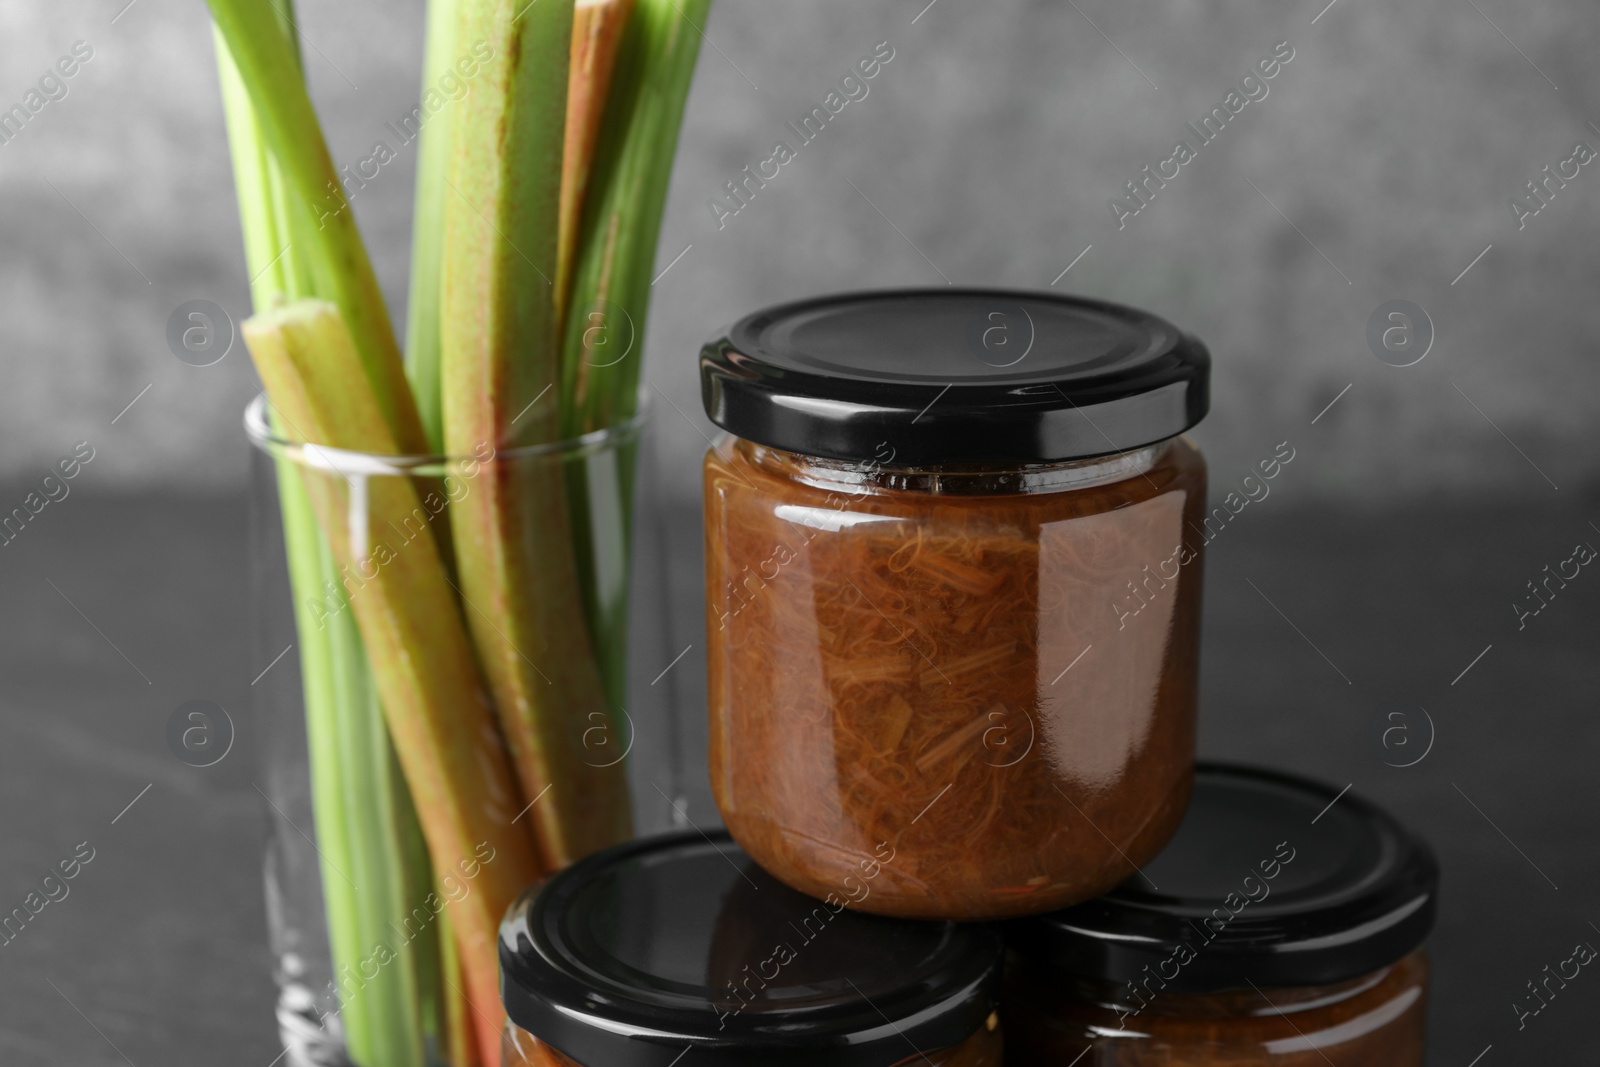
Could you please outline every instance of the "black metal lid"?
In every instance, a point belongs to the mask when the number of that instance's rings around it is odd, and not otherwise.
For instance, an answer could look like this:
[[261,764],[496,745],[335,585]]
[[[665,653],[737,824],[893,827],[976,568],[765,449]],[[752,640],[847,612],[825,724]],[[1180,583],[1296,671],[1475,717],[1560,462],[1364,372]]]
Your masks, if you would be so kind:
[[869,889],[878,872],[864,860],[861,876],[829,902],[815,900],[786,887],[757,867],[725,833],[687,833],[646,839],[603,851],[559,873],[515,904],[500,928],[501,992],[513,1023],[581,1063],[619,1067],[657,1067],[760,1063],[791,1067],[886,1067],[925,1051],[956,1045],[978,1030],[997,1005],[1002,943],[993,927],[891,919],[843,909],[844,901]]
[[1202,343],[1155,315],[1099,301],[1050,293],[951,288],[840,294],[772,307],[746,317],[704,348],[701,359],[702,399],[710,420],[739,437],[784,450],[837,459],[882,461],[882,445],[893,450],[892,466],[1052,462],[1126,451],[1179,435],[1207,414],[1210,356]]
[[1400,959],[1423,942],[1435,918],[1439,871],[1431,850],[1380,808],[1358,797],[1296,776],[1221,764],[1200,764],[1186,817],[1163,852],[1137,875],[1099,899],[1063,910],[1006,924],[1006,941],[1021,955],[1078,976],[1120,983],[1157,977],[1158,988],[1197,992],[1256,986],[1310,986],[1345,981],[1369,974]]

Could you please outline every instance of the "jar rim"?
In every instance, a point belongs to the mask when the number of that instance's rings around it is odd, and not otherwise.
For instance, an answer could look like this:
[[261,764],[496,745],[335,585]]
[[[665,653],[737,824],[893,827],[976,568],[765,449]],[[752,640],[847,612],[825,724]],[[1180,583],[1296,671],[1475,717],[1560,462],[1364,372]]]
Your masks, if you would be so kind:
[[251,444],[265,454],[315,468],[333,470],[343,474],[382,475],[424,475],[439,469],[451,469],[464,463],[489,461],[509,462],[553,455],[578,455],[601,451],[636,438],[653,408],[646,389],[640,389],[635,414],[614,426],[552,442],[490,450],[489,455],[411,454],[370,453],[307,442],[292,441],[274,434],[266,413],[271,400],[261,391],[245,407],[242,425]]

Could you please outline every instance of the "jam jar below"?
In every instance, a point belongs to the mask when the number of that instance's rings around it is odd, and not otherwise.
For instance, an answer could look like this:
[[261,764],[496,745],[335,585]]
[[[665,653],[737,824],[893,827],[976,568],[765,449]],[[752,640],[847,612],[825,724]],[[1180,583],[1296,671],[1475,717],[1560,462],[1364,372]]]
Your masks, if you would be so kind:
[[508,1020],[502,1050],[504,1067],[688,1067],[890,1067],[920,1063],[944,1067],[1001,1067],[1003,1048],[997,1012],[1004,944],[993,927],[938,922],[920,923],[863,914],[797,893],[759,868],[723,831],[689,832],[634,841],[596,854],[558,873],[515,905],[500,928],[502,989]]
[[1056,1067],[1076,1061],[1101,1067],[1369,1067],[1423,1067],[1429,969],[1423,943],[1435,915],[1438,873],[1431,851],[1386,814],[1360,798],[1298,778],[1243,768],[1201,764],[1186,820],[1165,850],[1136,878],[1092,903],[1008,924],[1010,952],[1004,1012],[1010,1067]]

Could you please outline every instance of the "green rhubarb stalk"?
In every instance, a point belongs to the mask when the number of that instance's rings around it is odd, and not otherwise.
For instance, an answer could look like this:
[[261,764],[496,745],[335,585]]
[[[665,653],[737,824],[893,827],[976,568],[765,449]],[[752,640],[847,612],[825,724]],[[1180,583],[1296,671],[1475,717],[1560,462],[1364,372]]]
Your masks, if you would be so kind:
[[[684,110],[710,0],[640,0],[625,29],[586,195],[580,251],[564,334],[562,432],[568,437],[614,426],[635,414],[644,335],[662,216]],[[630,558],[636,443],[620,447],[614,499],[599,499],[586,471],[574,470],[569,480],[574,542],[585,594],[585,611],[613,710],[622,708],[626,692],[627,582],[605,586],[601,573],[624,573]],[[600,537],[599,525],[609,525],[621,532],[621,538]],[[619,556],[608,564],[596,557],[608,550]]]
[[[351,599],[390,729],[437,868],[444,870],[472,859],[479,845],[496,855],[455,917],[466,985],[486,1050],[500,1018],[495,940],[500,913],[537,872],[523,836],[510,822],[521,801],[496,741],[493,720],[435,539],[409,479],[376,478],[364,513],[372,530],[421,514],[424,526],[413,542]],[[268,311],[245,324],[244,332],[270,397],[291,436],[325,445],[386,454],[421,452],[426,442],[380,292],[309,101],[289,37],[276,20],[270,0],[207,0],[247,88],[263,137],[284,177],[287,201],[307,206],[295,215],[293,240],[309,261],[316,290],[332,301]],[[352,542],[347,527],[349,501],[343,487],[318,480],[307,486],[340,569],[372,563],[369,546]]]
[[[446,449],[455,455],[555,441],[561,428],[555,402],[560,376],[555,273],[573,0],[462,0],[457,40],[486,40],[504,60],[489,68],[452,118],[455,139],[448,167],[441,294],[442,387]],[[546,867],[555,868],[626,837],[632,832],[625,769],[606,755],[621,748],[587,627],[569,527],[563,471],[552,461],[503,457],[487,463],[472,491],[450,509],[458,571],[468,619],[525,795],[536,802],[530,810]]]
[[439,918],[441,967],[445,980],[445,988],[441,993],[445,1038],[441,1045],[445,1062],[452,1067],[476,1067],[487,1060],[478,1055],[474,1035],[472,1006],[467,1000],[463,990],[464,981],[457,941],[447,912],[441,912]]
[[[452,1038],[447,1008],[448,982],[463,983],[458,971],[446,971],[443,942],[450,935],[438,916],[430,921],[429,894],[436,891],[436,881],[425,838],[392,738],[387,735],[387,720],[380,718],[389,762],[393,817],[401,839],[400,876],[403,881],[402,904],[410,912],[397,918],[384,917],[398,953],[414,957],[407,962],[417,976],[418,1006],[413,1018],[426,1037],[429,1064],[438,1063]],[[466,1060],[446,1059],[448,1067],[479,1067]]]
[[[329,929],[346,1046],[351,1060],[363,1067],[426,1067],[426,1045],[415,957],[406,952],[368,973],[379,945],[398,947],[388,924],[407,915],[404,843],[394,814],[396,773],[357,627],[346,611],[328,620],[313,608],[298,629],[302,638],[325,646],[325,696],[308,720],[308,747],[312,758],[315,813],[319,842],[325,830],[335,831],[323,862],[323,888],[329,903]],[[294,518],[315,536],[316,574],[324,581],[339,579],[337,565],[317,531],[314,515],[308,510]]]
[[[332,567],[299,475],[289,461],[278,461],[277,470],[287,558],[293,595],[303,686],[314,820],[333,978],[358,966],[362,950],[358,933],[362,901],[353,879],[365,873],[355,870],[349,839],[350,829],[343,810],[343,770],[337,722],[342,697],[335,680],[335,663],[344,650],[338,631],[320,624],[312,596],[320,596],[322,583],[329,575]],[[341,1004],[339,1014],[346,1044],[354,1056],[371,1052],[371,1034],[394,1025],[378,1016],[386,1002],[379,996]]]
[[248,94],[219,31],[214,31],[220,88],[233,167],[247,268],[250,272],[252,300],[259,308],[308,294],[312,287],[302,257],[292,249],[286,213],[280,208],[282,182],[271,157],[261,140]]
[[[440,270],[443,248],[443,212],[448,189],[444,182],[453,136],[449,122],[450,108],[442,108],[430,115],[419,131],[407,328],[405,346],[406,370],[431,453],[444,451],[442,399],[440,384]],[[440,1053],[450,1067],[476,1067],[480,1062],[472,1035],[472,1013],[464,998],[461,962],[447,913],[440,913],[436,938],[438,959],[443,985],[430,1009],[437,1017]],[[458,57],[455,29],[459,18],[456,0],[428,0],[422,85],[419,101],[439,85]],[[441,551],[448,565],[454,557],[441,526]]]
[[583,205],[617,57],[635,0],[576,0],[570,55],[559,214],[556,286],[559,319],[569,295]]
[[340,1004],[363,1009],[369,996],[384,1001],[375,1014],[388,1025],[374,1026],[360,1043],[350,1042],[350,1058],[363,1067],[423,1066],[426,1050],[420,990],[413,967],[416,960],[391,926],[407,915],[409,887],[404,868],[405,844],[395,807],[403,787],[356,625],[342,627],[345,642],[334,658],[336,682],[340,690],[335,727],[341,756],[340,777],[343,789],[339,807],[349,823],[349,851],[353,869],[345,871],[360,899],[354,936],[357,955],[350,972],[336,975],[345,997]]
[[[279,460],[277,470],[301,661],[315,822],[334,980],[357,972],[378,944],[396,940],[386,929],[406,916],[412,892],[432,881],[427,857],[408,846],[419,830],[372,692],[359,635],[348,612],[328,618],[314,608],[328,588],[337,588],[338,575],[312,513],[299,472],[291,461]],[[302,258],[291,245],[280,176],[260,137],[248,94],[219,34],[217,53],[254,302],[262,308],[306,294],[312,286]],[[424,930],[410,949],[371,977],[344,983],[339,1012],[347,1050],[355,1063],[388,1067],[425,1067],[424,998],[440,984],[436,959],[428,950],[434,931]]]
[[[451,193],[444,179],[453,137],[448,106],[428,117],[419,134],[406,345],[407,370],[431,452],[443,451],[443,420],[440,379],[440,268],[443,251],[445,203]],[[457,59],[456,28],[459,17],[457,0],[428,0],[422,94],[437,86]]]
[[[682,118],[701,42],[700,28],[709,14],[710,0],[639,0],[624,36],[591,177],[580,241],[580,254],[564,337],[563,434],[571,436],[610,427],[635,413],[643,341],[660,230]],[[614,352],[617,344],[633,344],[625,358]]]
[[425,452],[426,440],[403,366],[385,302],[303,80],[294,43],[280,21],[278,0],[208,0],[210,9],[249,96],[261,135],[283,178],[285,198],[306,208],[289,212],[294,246],[309,266],[316,292],[337,305],[359,352],[361,376],[347,383],[370,391],[405,454]]
[[[353,586],[347,601],[357,620],[392,737],[438,872],[472,871],[472,891],[451,907],[480,1049],[493,1049],[503,1020],[498,991],[497,930],[504,909],[538,874],[526,837],[515,823],[522,801],[505,755],[454,593],[441,561],[431,522],[445,504],[407,478],[340,473],[338,456],[323,452],[331,472],[308,480],[308,492],[339,570]],[[337,306],[324,300],[302,300],[252,316],[241,331],[274,406],[296,438],[346,450],[393,456],[400,449],[375,396],[360,387],[361,357]]]

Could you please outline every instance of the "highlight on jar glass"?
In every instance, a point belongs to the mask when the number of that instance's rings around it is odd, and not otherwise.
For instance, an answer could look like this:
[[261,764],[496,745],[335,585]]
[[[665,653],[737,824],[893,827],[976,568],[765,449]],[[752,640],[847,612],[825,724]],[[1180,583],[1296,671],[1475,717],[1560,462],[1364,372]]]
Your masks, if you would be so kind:
[[895,853],[860,909],[898,916],[983,919],[1038,913],[1089,899],[1117,884],[1158,851],[1182,819],[1192,777],[1206,467],[1184,435],[1207,412],[1210,357],[1202,343],[1156,316],[1094,300],[975,289],[844,294],[781,306],[748,316],[702,351],[702,395],[707,415],[730,435],[705,456],[710,758],[713,793],[729,831],[760,864],[797,889],[822,896],[883,848]]
[[1241,767],[1201,764],[1187,816],[1169,845],[1144,871],[1100,899],[1050,915],[1014,920],[1005,929],[1010,947],[1004,1018],[1011,1067],[1054,1067],[1079,1060],[1102,1067],[1250,1065],[1282,1067],[1422,1067],[1430,968],[1422,946],[1436,915],[1439,871],[1431,850],[1382,810],[1357,796],[1296,777]]
[[822,899],[805,898],[762,871],[725,833],[664,835],[615,847],[567,868],[518,900],[499,932],[502,989],[508,1022],[502,1049],[502,1067],[668,1067],[674,1064],[780,1067],[887,1067],[911,1063],[936,1067],[1001,1067],[1002,1043],[996,1013],[1004,947],[993,927],[904,921],[862,914],[845,908],[851,896],[873,892],[892,854]]

